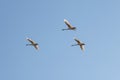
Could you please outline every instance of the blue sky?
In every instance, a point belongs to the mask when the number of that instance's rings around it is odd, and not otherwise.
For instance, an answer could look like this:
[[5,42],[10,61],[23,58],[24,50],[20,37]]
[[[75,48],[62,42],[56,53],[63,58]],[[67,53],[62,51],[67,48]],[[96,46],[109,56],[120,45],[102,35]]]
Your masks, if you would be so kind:
[[[0,80],[120,80],[120,57],[119,59],[120,53],[120,36],[119,38],[120,30],[120,0],[0,0],[0,37],[1,35],[0,42],[1,46],[0,53]],[[79,47],[71,47],[71,45],[76,43],[72,38],[76,37],[86,44],[84,52],[81,51]],[[29,46],[25,46],[28,42],[25,37],[29,37],[38,43],[40,47],[40,51],[36,51],[33,47]],[[77,27],[77,31],[62,31],[63,28],[67,28],[63,21],[66,18],[73,26]]]

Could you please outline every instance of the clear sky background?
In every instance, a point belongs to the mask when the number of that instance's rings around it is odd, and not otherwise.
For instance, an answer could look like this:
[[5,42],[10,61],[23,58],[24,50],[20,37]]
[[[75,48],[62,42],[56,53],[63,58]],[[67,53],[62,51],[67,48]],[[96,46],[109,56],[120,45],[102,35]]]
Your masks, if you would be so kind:
[[[0,80],[120,80],[120,22],[120,0],[0,0],[0,49]],[[76,43],[73,38],[76,37],[86,44],[84,53],[78,46],[72,48],[71,45]],[[73,26],[77,27],[77,31],[62,31],[63,28],[67,28],[63,21],[66,18]],[[35,50],[34,47],[26,46],[27,43],[30,43],[26,40],[26,36],[32,39],[38,43],[40,47],[39,51]]]

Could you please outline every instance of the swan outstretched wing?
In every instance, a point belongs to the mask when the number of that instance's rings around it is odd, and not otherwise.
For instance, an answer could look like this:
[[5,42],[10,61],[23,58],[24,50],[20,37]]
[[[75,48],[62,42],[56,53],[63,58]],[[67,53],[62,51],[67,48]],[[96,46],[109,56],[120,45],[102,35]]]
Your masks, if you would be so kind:
[[84,51],[84,45],[80,45],[81,50]]
[[79,44],[81,43],[80,40],[79,40],[75,38],[74,40]]
[[64,18],[64,23],[70,28],[72,28],[72,25],[65,19]]
[[35,42],[31,39],[27,38],[27,39],[31,44],[35,44]]

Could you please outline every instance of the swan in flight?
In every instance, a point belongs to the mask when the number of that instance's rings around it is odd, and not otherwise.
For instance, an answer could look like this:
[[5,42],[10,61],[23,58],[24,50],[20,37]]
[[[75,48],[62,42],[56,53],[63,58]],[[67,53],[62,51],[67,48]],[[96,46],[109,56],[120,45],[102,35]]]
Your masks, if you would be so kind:
[[39,48],[38,43],[34,42],[32,39],[26,38],[31,44],[26,44],[26,46],[34,46],[34,47],[37,51]]
[[66,30],[76,30],[76,27],[73,27],[65,18],[64,20],[65,25],[66,24],[68,28],[66,29],[62,29],[63,31]]
[[71,46],[75,46],[79,45],[82,51],[84,51],[84,45],[86,45],[79,40],[75,38],[74,40],[78,43],[74,45]]

